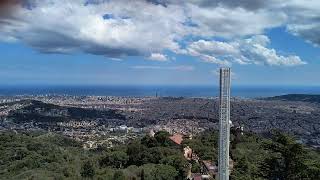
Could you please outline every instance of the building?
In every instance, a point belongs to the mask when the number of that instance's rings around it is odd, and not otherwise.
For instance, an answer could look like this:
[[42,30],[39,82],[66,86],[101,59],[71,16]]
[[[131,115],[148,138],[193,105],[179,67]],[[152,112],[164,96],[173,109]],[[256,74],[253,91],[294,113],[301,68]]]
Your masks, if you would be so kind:
[[192,173],[191,178],[189,179],[194,180],[202,180],[203,179],[202,176],[204,176],[200,173]]
[[153,129],[150,129],[149,134],[150,137],[154,137],[155,135],[155,133]]
[[119,130],[122,131],[127,131],[128,127],[125,125],[121,125],[120,127],[119,125]]
[[230,68],[221,68],[220,71],[220,89],[219,118],[219,145],[218,166],[218,179],[221,180],[229,180],[229,154],[230,134],[230,123],[231,125],[230,118],[230,87],[231,81],[230,72]]
[[218,173],[218,169],[216,165],[211,161],[209,160],[206,160],[202,161],[202,168],[203,172],[205,175],[209,175],[210,177],[215,178],[217,173]]
[[[210,178],[208,179],[216,178],[218,174],[218,166],[216,166],[214,162],[210,160],[203,160],[202,162],[201,160],[202,174],[202,175],[206,175],[202,178],[205,179],[206,179],[205,176],[209,176]],[[233,169],[234,163],[232,159],[229,159],[229,171],[232,171]]]
[[177,133],[173,135],[168,138],[176,144],[179,145],[181,145],[181,144],[183,140],[183,135],[178,133]]
[[191,160],[192,158],[193,152],[192,154],[192,149],[188,146],[184,148],[184,156],[186,159]]

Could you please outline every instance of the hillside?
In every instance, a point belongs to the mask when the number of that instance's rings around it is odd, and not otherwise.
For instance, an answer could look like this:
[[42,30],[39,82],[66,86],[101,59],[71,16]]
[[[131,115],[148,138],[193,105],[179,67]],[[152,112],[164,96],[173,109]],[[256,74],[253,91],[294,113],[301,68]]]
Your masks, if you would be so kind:
[[[123,125],[130,127],[143,128],[153,127],[159,125],[168,127],[183,132],[190,133],[195,130],[198,131],[213,129],[217,129],[218,125],[218,99],[192,98],[130,98],[120,97],[110,100],[106,97],[103,98],[99,97],[68,97],[54,96],[49,99],[41,99],[46,102],[27,100],[17,101],[5,106],[5,105],[0,106],[0,129],[33,129],[38,128],[46,130],[50,129],[59,132],[72,131],[80,128],[77,128],[60,126],[58,122],[84,122],[95,124],[84,128],[98,130],[97,133],[103,134],[106,130]],[[283,100],[261,100],[232,98],[231,103],[231,120],[235,127],[242,126],[245,130],[263,134],[275,129],[294,135],[300,141],[316,148],[320,146],[320,104],[308,102]],[[47,102],[59,102],[59,104],[51,104]],[[72,108],[68,103],[72,102]],[[303,101],[308,101],[305,97]]]
[[273,96],[275,97],[264,98],[267,100],[274,100],[291,101],[298,101],[314,103],[320,103],[320,95],[301,94],[287,94],[289,95]]
[[110,119],[116,119],[119,121],[126,119],[124,116],[111,109],[105,110],[88,109],[76,107],[65,107],[34,100],[24,100],[23,102],[16,102],[23,105],[23,108],[10,112],[7,117],[11,120],[16,123],[26,123],[31,121],[39,123],[49,123],[64,122],[74,120],[74,121],[89,120],[87,121],[99,119],[105,120]]
[[[199,162],[191,161],[187,161],[183,156],[181,147],[174,145],[168,138],[168,132],[160,131],[153,137],[146,137],[134,140],[127,145],[119,146],[109,149],[101,147],[95,150],[85,150],[75,141],[63,137],[59,135],[36,132],[21,133],[5,132],[0,133],[0,179],[32,179],[36,180],[55,179],[101,179],[122,180],[131,179],[166,180],[185,179],[188,169],[188,163],[192,164],[191,172],[196,173],[201,172],[200,163],[203,160],[217,161],[217,132],[207,131],[197,136],[193,139],[184,141],[183,146],[189,145],[200,158]],[[255,179],[264,180],[277,178],[289,180],[296,180],[301,179],[310,180],[314,180],[320,177],[320,156],[319,152],[309,149],[301,145],[296,143],[294,139],[284,134],[274,132],[271,139],[266,139],[253,133],[246,133],[240,136],[236,131],[232,131],[231,142],[231,156],[234,161],[234,168],[231,174],[232,180],[240,180],[244,179],[248,180]]]

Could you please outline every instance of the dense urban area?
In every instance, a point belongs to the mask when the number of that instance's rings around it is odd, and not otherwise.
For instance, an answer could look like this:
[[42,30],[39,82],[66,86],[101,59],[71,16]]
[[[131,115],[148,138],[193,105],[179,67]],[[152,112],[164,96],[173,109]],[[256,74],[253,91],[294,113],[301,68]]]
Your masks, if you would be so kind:
[[[45,95],[29,96],[0,96],[0,157],[0,179],[63,179],[79,179],[83,178],[106,179],[210,179],[215,178],[217,171],[217,156],[218,98],[149,97],[76,96],[60,95]],[[290,95],[261,99],[231,98],[231,112],[232,130],[230,167],[231,179],[274,179],[271,177],[282,177],[282,179],[316,179],[320,177],[320,157],[319,153],[320,143],[320,102],[318,96],[298,95]]]

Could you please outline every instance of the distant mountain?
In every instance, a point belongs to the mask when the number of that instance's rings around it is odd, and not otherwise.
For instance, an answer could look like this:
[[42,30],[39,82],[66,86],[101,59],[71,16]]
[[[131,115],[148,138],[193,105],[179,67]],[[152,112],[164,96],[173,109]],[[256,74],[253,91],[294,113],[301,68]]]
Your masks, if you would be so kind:
[[83,108],[73,107],[67,107],[50,104],[39,101],[33,100],[23,100],[25,101],[16,102],[16,104],[21,104],[25,107],[13,111],[9,111],[8,118],[9,119],[16,123],[24,123],[32,121],[37,122],[64,122],[74,120],[72,121],[92,120],[101,119],[106,120],[110,119],[125,120],[125,116],[121,115],[115,110],[110,109],[106,110],[87,109]]
[[264,100],[274,100],[291,101],[298,101],[307,102],[316,103],[320,103],[320,95],[301,94],[287,94],[289,95],[273,96],[275,97],[264,98]]

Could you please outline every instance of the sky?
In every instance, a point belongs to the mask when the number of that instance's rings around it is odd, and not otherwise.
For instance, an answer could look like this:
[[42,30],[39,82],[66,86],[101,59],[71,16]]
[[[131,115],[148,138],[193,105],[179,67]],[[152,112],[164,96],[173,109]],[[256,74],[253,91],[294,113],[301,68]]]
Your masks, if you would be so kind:
[[234,85],[282,85],[320,86],[320,0],[314,0],[0,0],[0,85],[137,85],[210,85],[218,82],[218,67],[231,67]]

